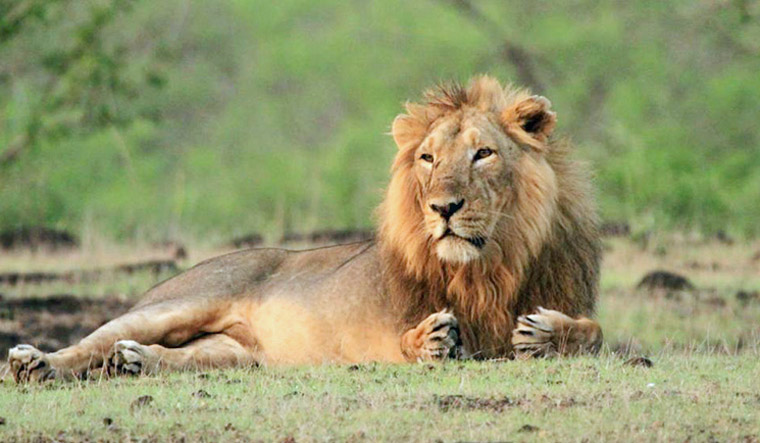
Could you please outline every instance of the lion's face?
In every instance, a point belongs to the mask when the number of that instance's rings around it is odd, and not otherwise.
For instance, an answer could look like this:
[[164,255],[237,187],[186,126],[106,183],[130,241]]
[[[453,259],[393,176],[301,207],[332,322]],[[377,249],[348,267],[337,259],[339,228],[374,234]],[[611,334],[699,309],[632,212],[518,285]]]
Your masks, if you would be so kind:
[[[389,215],[400,225],[405,222],[417,224],[416,233],[425,237],[398,241],[424,242],[429,253],[435,253],[441,261],[451,263],[467,263],[488,254],[498,254],[510,231],[508,225],[518,219],[525,224],[543,223],[554,204],[556,185],[553,172],[543,157],[547,139],[556,121],[549,102],[545,98],[503,89],[495,80],[485,77],[475,81],[466,89],[440,89],[428,95],[427,105],[407,105],[408,114],[402,114],[393,122],[393,136],[400,149],[394,165],[395,175],[389,190]],[[413,202],[415,208],[403,207]]]
[[424,230],[432,242],[435,252],[442,261],[464,263],[478,257],[487,246],[498,224],[506,215],[507,205],[513,198],[513,167],[521,153],[521,148],[506,135],[499,122],[490,116],[475,109],[463,109],[439,119],[416,150],[414,172],[420,191],[419,205],[424,218]]

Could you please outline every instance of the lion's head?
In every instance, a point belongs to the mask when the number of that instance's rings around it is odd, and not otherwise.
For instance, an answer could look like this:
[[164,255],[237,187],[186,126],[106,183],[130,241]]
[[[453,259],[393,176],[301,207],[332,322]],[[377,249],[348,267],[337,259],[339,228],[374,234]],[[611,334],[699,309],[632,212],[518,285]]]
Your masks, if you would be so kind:
[[419,282],[420,290],[440,294],[437,305],[458,305],[466,316],[484,321],[499,335],[512,326],[511,309],[518,301],[514,295],[523,284],[531,263],[537,260],[553,237],[579,229],[582,236],[593,237],[595,218],[584,177],[580,177],[566,158],[564,145],[553,142],[550,137],[556,123],[556,115],[547,99],[510,86],[503,87],[494,79],[486,76],[473,79],[468,86],[454,85],[440,86],[425,93],[423,104],[407,103],[405,113],[394,119],[391,132],[398,148],[386,197],[380,209],[380,244],[411,282]]
[[512,237],[514,224],[528,222],[537,240],[545,235],[556,205],[557,185],[554,172],[544,157],[549,136],[557,121],[548,99],[503,87],[495,80],[486,76],[474,79],[467,88],[457,85],[443,86],[427,92],[425,105],[407,104],[407,114],[398,115],[392,126],[392,134],[399,149],[393,168],[394,173],[383,214],[387,234],[399,242],[411,267],[420,262],[420,255],[434,253],[441,262],[452,264],[465,264],[477,260],[501,259],[505,243],[525,240]]

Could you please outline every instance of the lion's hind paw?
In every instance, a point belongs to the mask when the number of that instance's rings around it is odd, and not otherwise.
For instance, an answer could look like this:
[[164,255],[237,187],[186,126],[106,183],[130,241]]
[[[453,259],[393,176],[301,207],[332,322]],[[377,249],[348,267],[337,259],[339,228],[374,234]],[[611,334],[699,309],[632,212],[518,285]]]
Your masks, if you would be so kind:
[[148,356],[149,352],[146,346],[144,346],[132,340],[120,340],[115,343],[106,361],[106,370],[108,374],[112,376],[119,375],[138,375],[149,369],[148,364]]

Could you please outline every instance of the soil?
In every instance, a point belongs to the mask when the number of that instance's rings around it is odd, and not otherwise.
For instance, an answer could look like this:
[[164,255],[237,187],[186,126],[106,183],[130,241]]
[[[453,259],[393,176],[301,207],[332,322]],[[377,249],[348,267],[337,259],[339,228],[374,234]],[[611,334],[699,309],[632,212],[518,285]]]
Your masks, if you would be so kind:
[[76,270],[59,273],[43,272],[14,272],[0,273],[0,284],[6,284],[12,286],[22,283],[41,283],[54,281],[79,282],[96,280],[104,274],[112,274],[117,273],[128,274],[133,274],[139,272],[150,272],[157,276],[163,272],[178,273],[179,268],[175,260],[151,260],[142,262],[119,265],[111,268],[103,268],[87,270]]
[[474,397],[459,395],[446,395],[442,396],[434,396],[434,401],[441,410],[445,412],[451,409],[478,410],[485,410],[495,412],[501,412],[506,408],[515,404],[512,400],[506,397],[500,398],[488,398]]
[[0,231],[0,249],[9,249],[28,248],[32,250],[42,249],[43,248],[53,250],[79,247],[79,240],[72,234],[66,231],[33,226],[31,227],[19,227],[19,228]]
[[252,248],[257,247],[263,245],[264,239],[262,235],[257,233],[251,233],[234,239],[229,243],[232,247],[240,249],[245,248]]

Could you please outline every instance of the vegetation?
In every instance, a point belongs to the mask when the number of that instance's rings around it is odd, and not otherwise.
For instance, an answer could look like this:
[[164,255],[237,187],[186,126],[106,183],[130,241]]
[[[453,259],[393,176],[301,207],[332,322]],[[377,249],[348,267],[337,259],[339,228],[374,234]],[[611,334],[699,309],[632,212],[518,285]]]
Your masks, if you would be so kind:
[[55,438],[59,441],[103,440],[280,441],[328,440],[351,441],[585,441],[672,441],[676,440],[751,441],[760,433],[756,379],[760,374],[756,355],[739,357],[709,355],[660,357],[652,368],[625,366],[618,357],[522,362],[455,362],[450,364],[397,366],[373,365],[222,371],[63,385],[31,386],[21,393],[17,387],[0,385],[0,411],[7,420],[0,433],[4,441]]
[[435,82],[485,72],[529,86],[552,99],[560,118],[560,132],[576,140],[580,157],[591,160],[597,173],[601,210],[606,219],[631,221],[638,232],[677,227],[712,234],[723,228],[736,235],[757,235],[760,213],[760,139],[757,105],[760,101],[760,2],[754,1],[532,2],[456,0],[361,2],[287,0],[275,2],[166,0],[159,2],[132,0],[1,0],[0,17],[0,228],[35,225],[65,228],[85,236],[121,240],[212,239],[257,231],[273,237],[285,231],[370,226],[395,148],[386,133],[401,104]]

